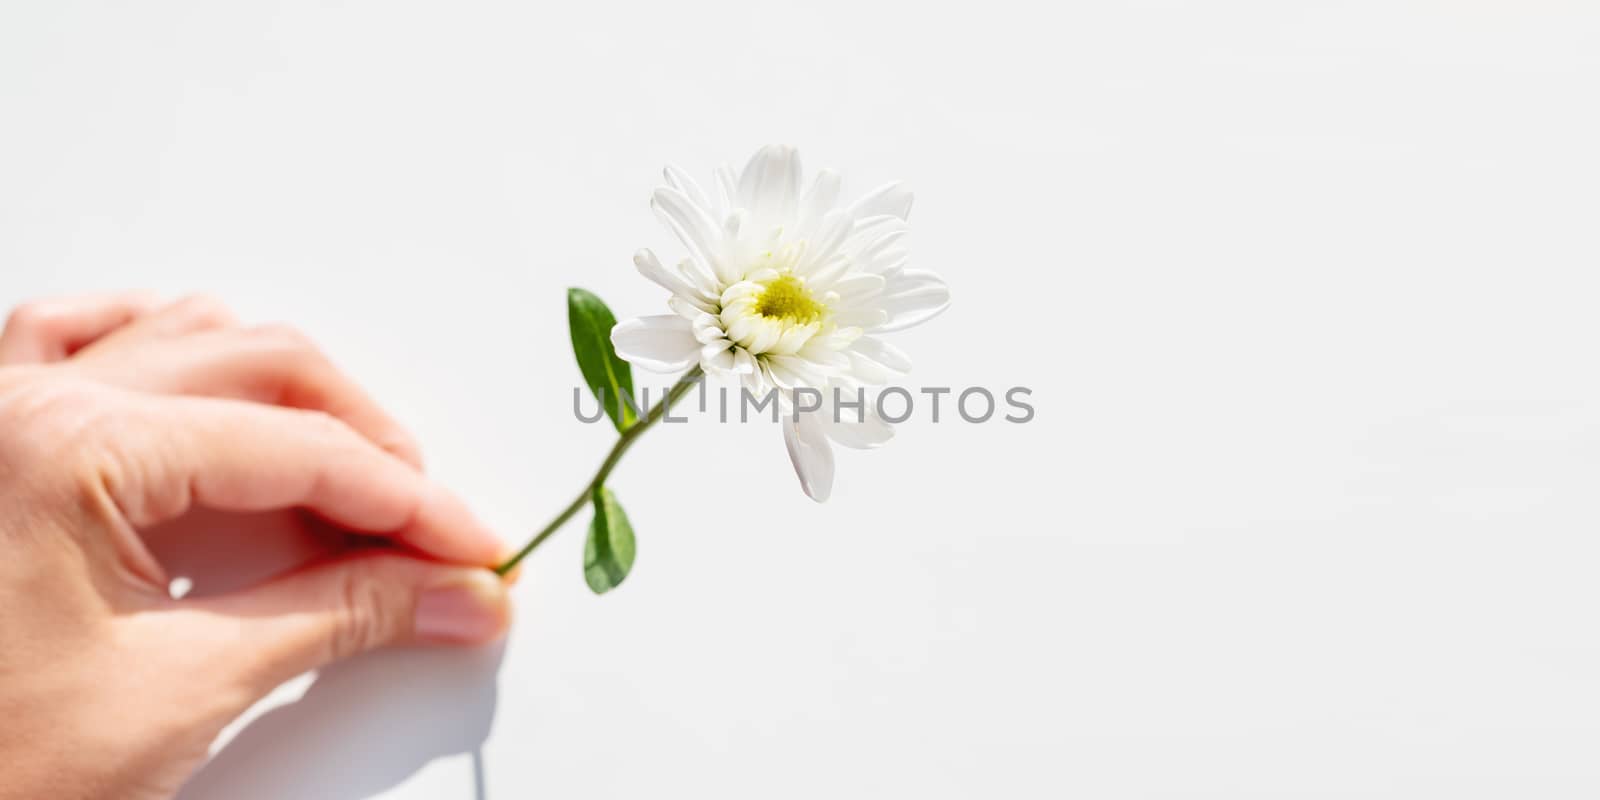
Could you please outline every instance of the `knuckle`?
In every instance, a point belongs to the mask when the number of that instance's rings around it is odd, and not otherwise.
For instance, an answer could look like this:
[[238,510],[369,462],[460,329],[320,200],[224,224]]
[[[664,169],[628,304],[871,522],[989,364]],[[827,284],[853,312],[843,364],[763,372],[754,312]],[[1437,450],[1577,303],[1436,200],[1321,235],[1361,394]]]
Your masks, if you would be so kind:
[[336,606],[338,617],[329,642],[330,660],[339,660],[376,648],[389,640],[397,629],[398,616],[381,581],[370,564],[353,564],[344,568],[336,584],[338,595]]
[[27,464],[58,463],[62,452],[77,452],[85,440],[94,438],[104,425],[105,405],[97,401],[89,387],[71,380],[33,380],[0,392],[0,456],[5,456],[0,461]]
[[8,316],[4,330],[16,332],[26,331],[30,332],[46,330],[53,326],[54,316],[45,305],[35,302],[29,302],[18,306]]
[[269,354],[279,356],[293,368],[300,369],[319,366],[327,363],[327,359],[310,337],[298,329],[284,323],[270,323],[250,329],[249,335],[259,343]]
[[409,433],[401,429],[397,429],[380,438],[379,443],[382,449],[419,469],[425,465],[425,458],[420,443]]
[[282,346],[297,348],[309,348],[313,346],[308,336],[296,328],[285,323],[268,323],[256,326],[251,329],[251,334],[259,339]]
[[223,326],[231,324],[235,321],[235,317],[230,309],[221,299],[209,294],[189,294],[174,302],[173,309],[183,316],[216,326]]
[[347,424],[328,412],[318,409],[291,409],[290,411],[310,433],[319,439],[331,443],[348,442],[354,437],[354,433]]
[[73,421],[85,422],[92,417],[95,406],[86,388],[75,381],[53,380],[35,380],[10,388],[0,396],[0,429],[11,431],[58,431]]

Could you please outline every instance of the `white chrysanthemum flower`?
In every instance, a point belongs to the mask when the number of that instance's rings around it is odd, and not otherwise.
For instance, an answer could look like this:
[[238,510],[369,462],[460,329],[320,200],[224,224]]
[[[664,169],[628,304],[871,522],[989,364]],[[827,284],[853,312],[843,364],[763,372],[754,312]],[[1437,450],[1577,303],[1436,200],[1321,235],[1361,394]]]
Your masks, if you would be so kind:
[[[648,249],[634,256],[640,272],[672,293],[668,303],[674,314],[636,318],[616,325],[611,338],[618,355],[636,366],[659,372],[678,372],[698,363],[708,376],[738,379],[757,396],[776,388],[784,402],[783,427],[788,449],[807,495],[820,502],[828,498],[833,478],[832,441],[848,447],[871,448],[888,441],[893,429],[872,412],[870,397],[863,414],[849,407],[833,413],[834,388],[842,389],[852,403],[859,388],[880,385],[911,368],[907,356],[876,336],[928,321],[949,306],[949,288],[936,274],[906,269],[908,253],[903,243],[913,196],[898,183],[887,184],[849,205],[839,205],[840,177],[826,168],[802,191],[800,160],[794,147],[769,146],[757,153],[740,173],[725,165],[717,171],[717,193],[713,199],[679,168],[666,168],[666,186],[655,190],[651,206],[689,252],[674,270],[663,266]],[[796,389],[816,389],[825,399],[817,412],[792,413]]]

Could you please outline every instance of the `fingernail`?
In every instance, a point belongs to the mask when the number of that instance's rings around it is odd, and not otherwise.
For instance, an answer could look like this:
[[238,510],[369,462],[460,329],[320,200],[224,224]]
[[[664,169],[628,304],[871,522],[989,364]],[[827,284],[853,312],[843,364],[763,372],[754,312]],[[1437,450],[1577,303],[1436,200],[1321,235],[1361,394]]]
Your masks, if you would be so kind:
[[418,601],[415,612],[415,634],[421,640],[445,643],[483,643],[498,637],[505,627],[508,615],[507,593],[501,581],[492,572],[475,570],[463,573],[424,591]]
[[[506,586],[516,586],[519,582],[523,573],[523,566],[520,562],[508,572],[502,576],[502,580]],[[503,563],[511,558],[513,554],[509,554],[500,560]]]

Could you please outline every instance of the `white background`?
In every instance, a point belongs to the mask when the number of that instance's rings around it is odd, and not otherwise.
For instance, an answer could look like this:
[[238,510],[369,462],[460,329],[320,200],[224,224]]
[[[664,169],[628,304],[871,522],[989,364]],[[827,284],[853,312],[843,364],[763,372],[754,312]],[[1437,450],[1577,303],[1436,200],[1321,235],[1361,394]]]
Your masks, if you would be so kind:
[[1600,507],[1600,378],[1596,366],[1600,199],[1600,8],[1589,2],[1127,3],[414,3],[11,3],[0,9],[0,307],[45,294],[124,286],[218,293],[248,318],[300,325],[418,432],[432,468],[512,538],[540,525],[579,488],[614,434],[573,420],[563,289],[588,286],[624,316],[663,312],[664,294],[628,264],[637,246],[678,254],[645,200],[669,160],[702,176],[772,140],[799,144],[808,166],[839,167],[855,192],[899,176],[916,187],[914,265],[944,274],[956,293],[952,311],[896,339],[916,359],[916,385],[1032,386],[1038,418],[1028,425],[913,422],[877,453],[841,452],[835,498],[819,507],[800,494],[775,426],[694,424],[651,432],[612,479],[641,536],[636,571],[614,595],[592,598],[581,581],[579,523],[539,553],[516,593],[520,618],[504,652],[387,654],[323,674],[304,697],[245,727],[187,792],[189,798],[989,797],[1593,797],[1600,794]]

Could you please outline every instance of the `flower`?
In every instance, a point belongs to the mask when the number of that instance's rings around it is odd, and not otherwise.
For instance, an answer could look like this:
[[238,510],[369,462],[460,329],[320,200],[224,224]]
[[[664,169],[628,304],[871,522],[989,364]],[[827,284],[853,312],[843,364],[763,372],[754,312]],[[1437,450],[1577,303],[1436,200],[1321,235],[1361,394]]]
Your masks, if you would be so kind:
[[[739,174],[726,164],[718,170],[714,199],[680,168],[665,169],[666,185],[654,191],[651,207],[689,253],[674,269],[664,266],[650,250],[639,250],[633,261],[642,274],[672,293],[667,303],[674,314],[642,317],[618,323],[610,336],[618,356],[639,367],[658,372],[678,372],[698,363],[707,375],[740,381],[757,397],[775,389],[782,401],[784,438],[805,492],[820,503],[829,497],[833,476],[832,442],[855,448],[873,448],[892,438],[892,427],[872,412],[870,399],[859,411],[853,404],[859,390],[880,385],[911,368],[908,357],[876,335],[917,325],[941,313],[949,304],[949,289],[937,274],[907,269],[908,252],[903,244],[913,195],[897,182],[884,185],[849,205],[839,204],[840,175],[824,168],[803,191],[799,155],[793,147],[772,145],[758,151]],[[814,390],[822,398],[819,409],[794,412],[797,390]],[[835,389],[846,393],[849,407],[835,411]]]

